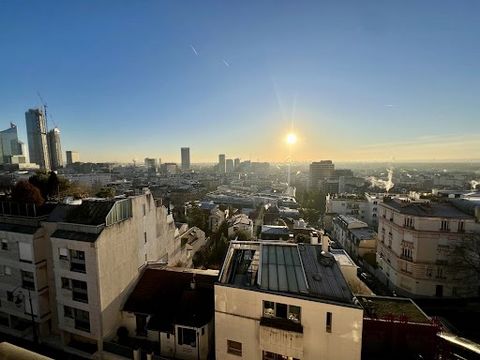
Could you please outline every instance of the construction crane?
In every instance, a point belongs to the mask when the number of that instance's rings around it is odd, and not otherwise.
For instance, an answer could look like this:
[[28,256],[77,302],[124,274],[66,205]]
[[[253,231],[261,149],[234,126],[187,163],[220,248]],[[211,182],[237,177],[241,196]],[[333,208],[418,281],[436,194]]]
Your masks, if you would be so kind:
[[47,109],[48,105],[47,104],[44,100],[38,90],[37,93],[37,94],[40,100],[40,102],[43,108],[44,112],[46,127],[45,131],[47,134],[48,130],[48,124]]

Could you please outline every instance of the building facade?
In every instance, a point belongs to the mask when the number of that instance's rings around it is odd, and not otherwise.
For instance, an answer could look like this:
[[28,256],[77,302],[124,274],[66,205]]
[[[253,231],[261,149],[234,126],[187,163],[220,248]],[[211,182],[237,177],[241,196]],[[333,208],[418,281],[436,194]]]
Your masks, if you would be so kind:
[[186,171],[190,170],[191,166],[190,159],[190,148],[188,147],[182,147],[181,150],[181,169],[182,171]]
[[385,200],[380,207],[377,249],[377,262],[382,274],[382,280],[392,289],[401,294],[419,297],[470,297],[478,295],[478,275],[465,261],[470,256],[469,252],[480,233],[480,204],[471,201],[460,199],[449,202],[418,203],[413,201],[402,201],[397,199]]
[[56,127],[49,131],[47,136],[48,142],[49,151],[51,168],[52,170],[56,170],[63,167],[63,159],[61,147],[60,136],[60,130]]
[[41,169],[48,170],[50,169],[50,160],[47,137],[47,127],[45,115],[43,109],[29,109],[25,114],[30,162],[35,163],[40,166]]
[[[240,242],[233,241],[230,246],[218,282],[215,286],[215,315],[216,359],[300,359],[304,360],[331,359],[360,359],[362,335],[362,308],[354,303],[354,299],[333,256],[322,254],[320,246],[297,244],[262,242]],[[330,286],[325,286],[324,278],[328,277]]]
[[73,151],[69,150],[71,151],[66,151],[66,165],[68,166],[80,161],[79,153],[77,151]]
[[3,163],[11,163],[11,157],[18,155],[23,155],[22,143],[18,140],[17,127],[14,123],[10,123],[10,128],[6,129],[7,130],[0,131],[0,161]]
[[223,174],[226,172],[226,159],[225,154],[219,154],[218,161],[218,173]]
[[339,215],[333,219],[333,236],[335,240],[339,242],[352,258],[356,260],[362,258],[367,254],[376,254],[376,247],[377,235],[375,231],[369,228],[368,224],[348,215]]
[[310,188],[314,189],[319,186],[319,182],[324,180],[334,175],[335,168],[333,162],[330,160],[323,160],[318,162],[311,162],[309,169],[309,184]]

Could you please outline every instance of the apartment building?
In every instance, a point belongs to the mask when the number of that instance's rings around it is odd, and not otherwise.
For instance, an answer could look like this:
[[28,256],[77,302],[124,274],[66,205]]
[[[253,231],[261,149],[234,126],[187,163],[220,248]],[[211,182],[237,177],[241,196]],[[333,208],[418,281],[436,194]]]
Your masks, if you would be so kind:
[[320,246],[279,242],[232,241],[219,277],[219,281],[215,286],[215,315],[216,359],[300,359],[304,360],[341,359],[360,359],[361,353],[363,310],[356,302],[335,260],[331,254],[322,253]]
[[478,248],[478,237],[480,233],[480,203],[462,199],[440,202],[424,202],[404,201],[397,199],[384,199],[380,212],[378,232],[377,255],[377,262],[381,272],[381,278],[388,286],[399,294],[421,297],[466,297],[477,296],[479,287],[478,275],[465,259],[464,256],[478,257],[478,253],[474,253],[474,248]]
[[28,205],[2,201],[0,206],[0,331],[14,336],[28,338],[35,341],[40,337],[48,334],[51,326],[51,299],[49,295],[49,289],[47,269],[48,246],[41,223],[55,207],[48,204],[38,207],[33,204]]
[[170,222],[166,209],[153,199],[152,195],[148,192],[141,195],[120,199],[83,201],[81,205],[61,206],[55,215],[55,229],[50,236],[53,266],[56,312],[58,317],[58,329],[64,344],[68,350],[77,350],[91,354],[102,349],[103,339],[112,335],[120,321],[121,309],[129,291],[139,276],[142,269],[148,262],[157,262],[168,263],[168,250],[174,248],[174,229],[173,218]]
[[375,254],[376,248],[377,235],[375,231],[369,228],[368,224],[355,218],[356,217],[345,215],[339,215],[333,219],[333,238],[340,243],[350,256],[357,260],[364,257],[367,253]]

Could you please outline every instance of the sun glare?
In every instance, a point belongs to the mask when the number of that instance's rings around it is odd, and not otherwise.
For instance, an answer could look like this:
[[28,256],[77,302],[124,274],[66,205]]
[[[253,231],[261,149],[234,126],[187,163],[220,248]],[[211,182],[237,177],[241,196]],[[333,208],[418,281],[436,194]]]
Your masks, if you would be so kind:
[[297,136],[293,133],[289,133],[286,138],[287,143],[290,144],[295,144],[297,141]]

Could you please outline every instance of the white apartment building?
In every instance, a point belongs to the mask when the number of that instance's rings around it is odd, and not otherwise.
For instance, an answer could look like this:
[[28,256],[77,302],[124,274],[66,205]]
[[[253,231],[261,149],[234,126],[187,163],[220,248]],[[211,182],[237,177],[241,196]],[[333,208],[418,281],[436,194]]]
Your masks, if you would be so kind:
[[102,340],[113,335],[120,320],[121,310],[129,291],[139,276],[142,269],[148,262],[158,262],[167,263],[169,253],[173,248],[175,226],[172,218],[170,222],[166,209],[153,199],[152,195],[148,192],[141,195],[117,200],[85,201],[80,205],[72,206],[63,206],[54,214],[55,228],[50,237],[53,262],[54,290],[51,296],[55,297],[56,310],[59,332],[67,350],[79,350],[90,354],[102,349]]
[[375,254],[376,248],[377,234],[373,230],[369,228],[367,223],[359,220],[352,216],[344,215],[339,215],[333,219],[333,238],[340,243],[350,256],[357,260],[363,257],[368,253]]
[[52,318],[47,269],[48,247],[47,241],[44,235],[44,230],[41,226],[41,221],[46,219],[53,206],[44,205],[41,209],[32,204],[27,205],[9,202],[0,202],[0,209],[0,331],[19,337],[25,337],[33,340],[49,333]]
[[421,297],[469,297],[478,295],[478,275],[459,258],[458,251],[462,249],[468,252],[472,241],[477,241],[472,235],[480,233],[480,203],[461,199],[444,202],[421,203],[397,200],[385,200],[381,206],[378,231],[377,256],[377,262],[383,275],[383,281],[399,294]]
[[285,359],[320,360],[327,359],[344,360],[360,359],[362,338],[363,310],[356,302],[332,254],[321,253],[321,246],[275,242],[232,241],[219,277],[219,282],[215,286],[215,315],[216,359],[254,359],[270,360]]

